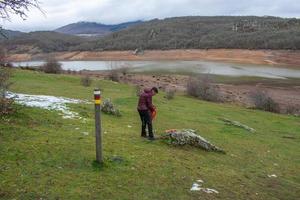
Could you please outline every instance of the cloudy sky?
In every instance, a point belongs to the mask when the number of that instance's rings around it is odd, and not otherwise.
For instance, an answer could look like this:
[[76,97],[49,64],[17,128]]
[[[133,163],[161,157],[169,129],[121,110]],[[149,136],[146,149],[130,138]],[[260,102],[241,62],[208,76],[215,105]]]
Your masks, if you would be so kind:
[[44,12],[44,15],[38,10],[33,7],[28,14],[28,18],[25,22],[16,16],[11,16],[11,22],[0,22],[7,29],[26,31],[41,30],[51,30],[70,23],[81,21],[90,21],[108,24],[114,24],[128,21],[139,20],[147,20],[155,18],[162,18],[178,16],[187,16],[196,15],[203,16],[226,15],[253,15],[262,16],[266,15],[286,17],[300,17],[300,5],[299,0],[40,0],[40,5]]

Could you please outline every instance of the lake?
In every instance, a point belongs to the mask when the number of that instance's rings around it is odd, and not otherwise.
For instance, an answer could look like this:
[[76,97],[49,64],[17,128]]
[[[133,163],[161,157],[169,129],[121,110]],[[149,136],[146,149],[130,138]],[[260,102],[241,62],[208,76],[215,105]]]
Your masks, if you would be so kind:
[[[260,65],[244,64],[230,63],[207,61],[60,61],[64,70],[72,70],[76,71],[85,70],[107,70],[125,67],[130,69],[134,72],[168,71],[171,72],[194,73],[199,74],[209,74],[231,76],[249,76],[271,78],[277,79],[294,78],[300,78],[300,66],[299,70],[295,69],[291,69],[283,67],[274,67],[266,65]],[[15,62],[11,63],[16,67],[25,66],[40,66],[44,64],[44,61],[31,61],[27,62]]]

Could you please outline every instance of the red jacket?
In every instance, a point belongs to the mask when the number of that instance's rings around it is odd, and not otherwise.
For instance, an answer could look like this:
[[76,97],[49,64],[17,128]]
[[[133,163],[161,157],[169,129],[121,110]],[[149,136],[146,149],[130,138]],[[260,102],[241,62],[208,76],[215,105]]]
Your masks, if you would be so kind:
[[153,103],[152,105],[152,100],[153,92],[149,89],[145,89],[143,93],[140,94],[138,105],[137,109],[140,110],[148,110],[152,112],[154,111],[154,108],[155,110]]

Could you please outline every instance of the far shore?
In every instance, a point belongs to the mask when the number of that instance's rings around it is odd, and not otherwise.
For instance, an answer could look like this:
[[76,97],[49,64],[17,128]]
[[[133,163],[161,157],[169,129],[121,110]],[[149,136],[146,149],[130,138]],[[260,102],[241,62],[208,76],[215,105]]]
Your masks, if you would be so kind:
[[50,57],[53,57],[61,61],[150,61],[157,60],[155,61],[172,60],[190,61],[203,60],[212,61],[229,62],[245,64],[252,64],[276,66],[284,66],[290,68],[295,68],[300,69],[300,50],[291,51],[293,50],[251,50],[229,49],[219,49],[199,50],[191,49],[189,50],[147,50],[137,55],[134,54],[133,51],[84,51],[64,52],[29,54],[30,53],[18,54],[9,54],[7,59],[11,62],[17,62],[37,60],[44,60]]

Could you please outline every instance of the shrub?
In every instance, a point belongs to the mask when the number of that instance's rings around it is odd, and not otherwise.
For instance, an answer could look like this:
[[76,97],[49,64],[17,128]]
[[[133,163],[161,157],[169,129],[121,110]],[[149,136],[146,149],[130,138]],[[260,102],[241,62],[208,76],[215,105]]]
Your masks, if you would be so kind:
[[5,50],[3,47],[0,47],[0,66],[4,66],[5,64],[6,51]]
[[174,99],[175,95],[175,90],[173,89],[168,89],[166,92],[165,98],[169,100]]
[[124,75],[128,74],[129,70],[129,67],[125,66],[123,66],[117,70]]
[[14,100],[12,99],[4,98],[0,97],[0,116],[11,114],[14,110],[13,109],[13,104]]
[[9,87],[12,83],[9,80],[11,76],[11,70],[8,68],[7,68],[0,66],[0,96],[1,98],[5,98],[6,93],[9,88]]
[[109,75],[109,79],[115,82],[119,82],[120,80],[119,71],[115,69],[111,69],[113,70],[110,70]]
[[0,115],[3,115],[11,113],[13,111],[12,106],[13,103],[13,99],[10,99],[6,98],[6,93],[12,83],[9,81],[11,76],[11,71],[9,68],[5,68],[0,66]]
[[286,108],[285,113],[291,115],[299,115],[300,113],[300,105],[288,105]]
[[280,108],[278,103],[277,103],[264,91],[257,90],[250,93],[250,98],[252,101],[256,109],[262,110],[270,112],[278,113],[280,112]]
[[201,84],[200,81],[195,78],[190,77],[187,83],[187,94],[194,97],[198,97],[199,96],[199,92],[198,91],[200,87]]
[[101,107],[101,111],[107,114],[108,114],[120,117],[121,115],[120,110],[116,108],[116,107],[112,102],[110,99],[105,99]]
[[56,74],[60,74],[62,71],[61,64],[59,62],[52,58],[48,59],[46,63],[41,67],[41,70],[46,73]]
[[90,76],[88,75],[81,77],[81,85],[85,87],[87,87],[91,86],[92,82],[92,80]]
[[207,76],[202,77],[200,76],[198,77],[190,77],[187,83],[187,94],[191,96],[199,98],[203,100],[217,102],[221,102],[222,100],[221,96],[218,91],[213,84],[211,79]]

